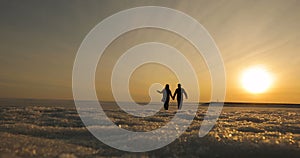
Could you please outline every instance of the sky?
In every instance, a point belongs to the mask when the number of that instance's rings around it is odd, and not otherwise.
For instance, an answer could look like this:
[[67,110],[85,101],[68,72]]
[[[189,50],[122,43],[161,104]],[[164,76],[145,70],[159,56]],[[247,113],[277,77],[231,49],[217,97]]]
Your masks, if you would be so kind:
[[[61,1],[57,0],[41,1],[36,0],[20,1],[1,0],[0,10],[0,98],[36,98],[59,99],[72,99],[72,70],[77,51],[81,43],[89,31],[105,18],[118,12],[127,9],[140,6],[160,6],[172,8],[183,12],[191,16],[204,26],[215,41],[221,53],[224,63],[226,74],[226,101],[241,102],[265,102],[300,103],[300,71],[299,67],[300,61],[300,0],[225,0],[213,1],[209,0],[181,1],[116,1],[112,0],[92,1]],[[128,32],[115,39],[104,52],[103,56],[98,64],[95,83],[99,100],[113,100],[110,83],[112,69],[117,60],[125,51],[138,44],[145,42],[161,42],[173,46],[189,59],[198,77],[201,101],[210,101],[211,93],[211,76],[202,56],[198,54],[196,49],[185,39],[173,33],[153,28],[146,28]],[[155,82],[163,84],[169,83],[172,91],[174,91],[178,82],[176,75],[167,68],[158,64],[145,64],[134,71],[130,79],[129,87],[132,98],[136,101],[149,101],[149,87]],[[265,68],[273,77],[274,81],[266,92],[259,94],[252,94],[245,90],[240,83],[241,75],[247,68],[258,65]],[[178,21],[167,19],[175,25]],[[193,94],[193,90],[187,93]]]

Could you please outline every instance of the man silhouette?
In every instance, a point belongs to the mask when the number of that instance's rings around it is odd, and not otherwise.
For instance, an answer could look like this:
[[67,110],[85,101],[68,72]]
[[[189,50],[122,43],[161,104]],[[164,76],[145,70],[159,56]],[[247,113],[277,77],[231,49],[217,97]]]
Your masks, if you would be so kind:
[[175,98],[177,94],[177,97],[178,109],[181,109],[183,100],[183,94],[184,94],[186,99],[188,99],[188,98],[187,94],[183,88],[181,88],[181,84],[178,84],[178,87],[174,93],[174,95],[172,97],[173,101]]

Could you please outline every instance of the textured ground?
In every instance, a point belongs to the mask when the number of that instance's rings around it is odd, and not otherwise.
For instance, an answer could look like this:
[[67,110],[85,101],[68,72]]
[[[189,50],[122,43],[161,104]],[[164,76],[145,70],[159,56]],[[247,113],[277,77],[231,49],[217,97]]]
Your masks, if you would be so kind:
[[[0,157],[56,157],[63,158],[86,157],[300,157],[300,108],[291,108],[243,107],[225,107],[217,123],[213,129],[208,135],[203,138],[198,138],[198,133],[200,125],[206,111],[206,107],[200,105],[197,115],[188,130],[177,140],[165,147],[154,151],[143,153],[131,153],[116,150],[102,143],[91,135],[82,123],[73,105],[22,105],[22,103],[16,105],[2,104],[0,110]],[[144,119],[129,117],[122,111],[115,109],[110,109],[106,110],[108,116],[120,127],[134,131],[149,131],[160,127],[170,120],[174,114],[177,114],[174,105],[169,112],[160,112],[155,116]]]

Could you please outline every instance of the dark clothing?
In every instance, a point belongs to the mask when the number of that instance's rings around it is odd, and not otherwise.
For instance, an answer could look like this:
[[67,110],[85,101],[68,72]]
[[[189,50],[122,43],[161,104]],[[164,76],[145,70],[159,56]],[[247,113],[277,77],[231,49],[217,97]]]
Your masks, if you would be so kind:
[[172,97],[171,91],[169,89],[165,89],[166,97],[164,101],[164,109],[167,110],[168,110],[170,98],[171,95]]
[[183,100],[183,93],[186,97],[187,99],[187,95],[184,89],[182,88],[177,88],[175,92],[174,93],[173,97],[175,98],[176,97],[178,105],[178,109],[181,109]]

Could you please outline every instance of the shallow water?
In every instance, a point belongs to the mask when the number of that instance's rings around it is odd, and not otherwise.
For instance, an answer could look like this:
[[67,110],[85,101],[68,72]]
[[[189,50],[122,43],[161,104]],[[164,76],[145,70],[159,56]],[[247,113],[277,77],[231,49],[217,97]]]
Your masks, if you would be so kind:
[[[102,143],[92,136],[83,124],[72,102],[65,102],[66,105],[58,104],[54,102],[46,104],[34,102],[25,103],[6,104],[2,101],[0,112],[0,137],[1,141],[0,146],[0,157],[109,157],[216,157],[300,157],[300,108],[287,108],[283,107],[277,108],[269,108],[268,105],[259,107],[224,107],[222,112],[216,124],[209,134],[202,138],[198,137],[199,128],[207,110],[207,106],[199,106],[197,113],[192,123],[186,131],[180,137],[170,144],[160,149],[148,152],[138,153],[131,153],[117,150]],[[105,107],[106,115],[116,124],[122,128],[133,131],[149,131],[160,128],[170,121],[177,112],[175,104],[171,106],[169,112],[159,111],[155,116],[143,118],[127,115],[125,112],[115,108],[106,103]],[[104,132],[111,132],[107,126],[97,126]]]

